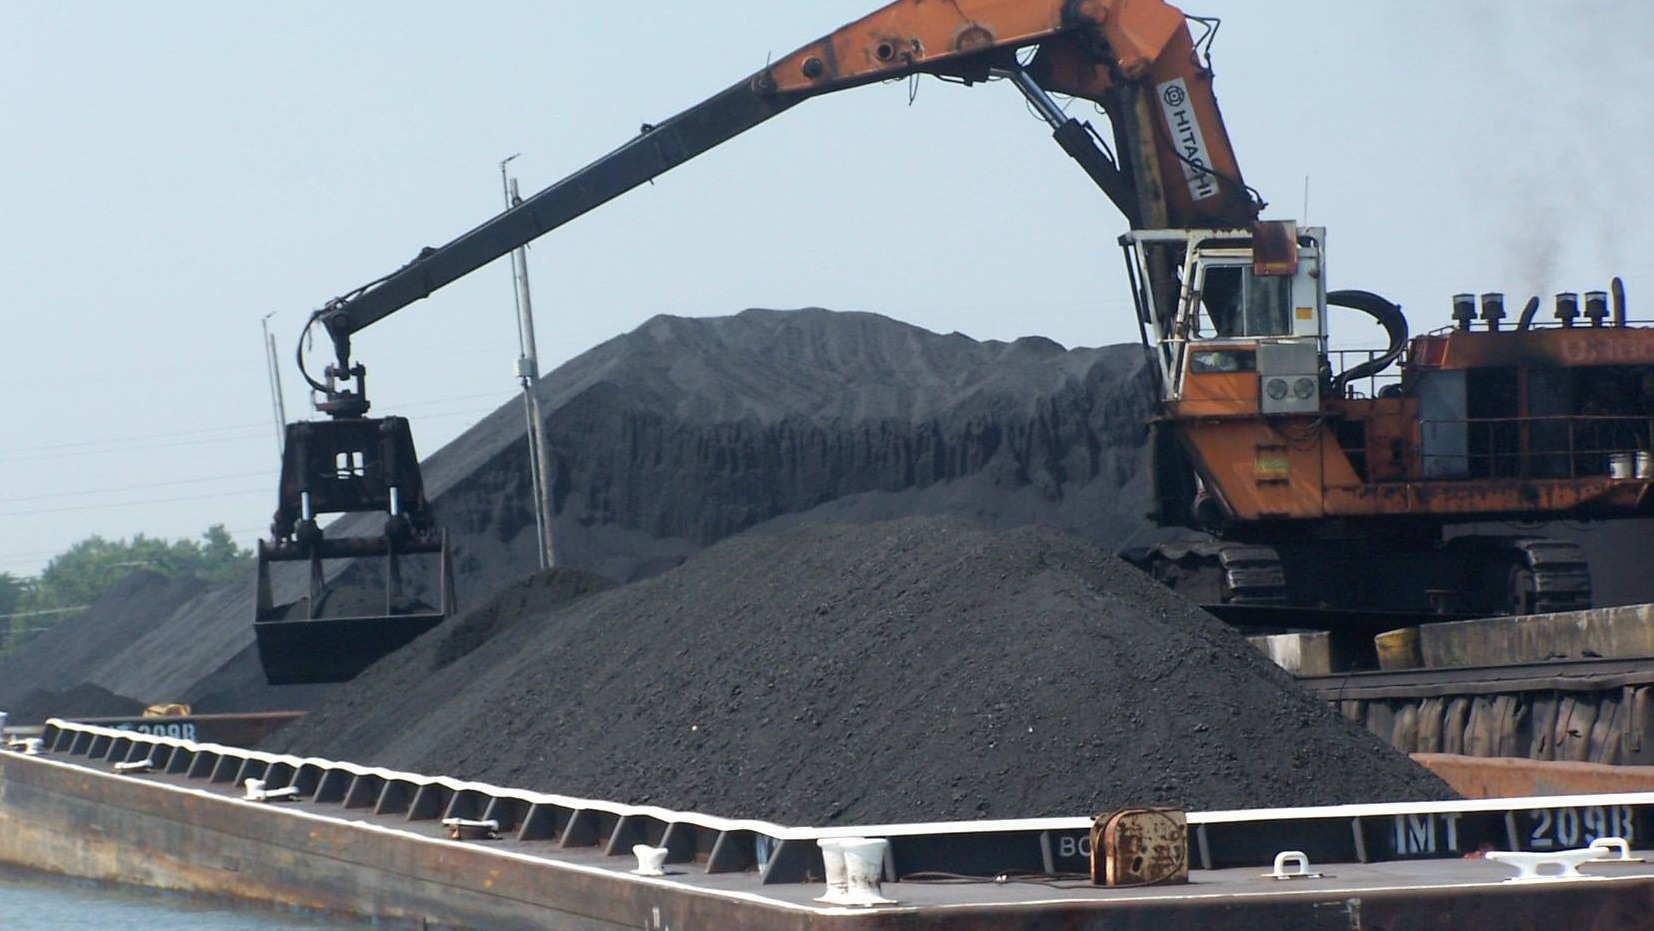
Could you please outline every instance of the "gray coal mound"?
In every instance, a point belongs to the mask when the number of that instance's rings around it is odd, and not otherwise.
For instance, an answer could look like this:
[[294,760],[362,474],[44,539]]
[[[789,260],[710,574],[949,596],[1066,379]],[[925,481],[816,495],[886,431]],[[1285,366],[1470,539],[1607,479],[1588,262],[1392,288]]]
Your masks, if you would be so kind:
[[41,725],[49,718],[82,719],[139,716],[147,706],[142,702],[131,699],[90,683],[82,683],[62,691],[38,689],[25,694],[7,708],[8,725]]
[[[141,570],[118,583],[82,614],[53,626],[23,650],[0,661],[0,708],[19,722],[18,709],[30,709],[33,715],[121,716],[151,704],[184,701],[200,714],[304,709],[315,705],[330,686],[267,686],[252,645],[253,582],[216,586],[194,578],[173,578]],[[77,702],[58,712],[40,703],[59,693]],[[118,698],[94,705],[79,701],[102,694]]]
[[[764,524],[859,523],[918,515],[958,516],[1000,528],[1043,523],[1113,548],[1145,531],[1144,430],[1152,395],[1146,353],[1139,345],[1068,349],[1036,336],[1003,343],[935,333],[878,315],[810,310],[752,310],[721,318],[658,317],[559,366],[535,385],[546,419],[555,473],[553,526],[561,565],[625,582],[660,574],[716,541]],[[35,688],[60,690],[83,681],[149,702],[183,700],[213,712],[313,708],[332,686],[265,686],[252,651],[253,584],[247,582],[197,591],[138,589],[0,664],[0,709]],[[457,594],[463,611],[538,564],[521,403],[510,401],[424,461],[425,487],[452,546]],[[368,514],[327,528],[331,535],[376,535],[383,519]],[[303,594],[303,567],[277,577],[277,602]],[[412,594],[435,605],[435,592],[411,571]]]
[[303,747],[331,747],[344,759],[359,751],[365,759],[392,738],[399,742],[404,755],[434,750],[430,739],[441,731],[432,726],[452,697],[445,683],[455,680],[443,671],[498,637],[523,626],[529,639],[552,622],[552,611],[575,600],[612,587],[608,579],[575,570],[555,569],[525,576],[504,587],[465,614],[448,619],[335,692],[327,701],[298,721],[286,726],[264,744],[267,750],[311,753]]
[[[659,575],[710,544],[751,529],[869,522],[923,515],[965,518],[999,530],[1034,524],[1059,528],[1109,549],[1148,538],[1144,424],[1153,404],[1147,356],[1139,345],[1067,349],[1037,336],[1004,343],[934,333],[878,315],[811,310],[752,310],[723,318],[658,317],[559,366],[536,384],[551,443],[559,565],[627,582]],[[85,682],[144,703],[185,700],[204,712],[314,709],[333,685],[268,687],[252,650],[253,581],[210,588],[141,574],[77,620],[65,622],[17,655],[0,660],[0,710],[38,689],[59,692]],[[424,461],[425,487],[453,549],[457,594],[463,611],[538,565],[521,404],[513,399]],[[1614,523],[1591,530],[1592,558],[1612,553],[1642,594],[1598,574],[1599,591],[1623,601],[1651,599],[1654,581]],[[383,519],[371,516],[329,527],[329,534],[376,534]],[[278,583],[278,602],[303,594],[303,566]],[[429,603],[439,603],[429,588],[413,592]]]
[[116,584],[84,612],[52,626],[31,643],[27,650],[0,661],[0,698],[15,701],[32,691],[60,691],[93,678],[89,673],[115,662],[134,643],[144,637],[167,616],[211,587],[207,582],[192,578],[174,578],[150,571],[135,571]]
[[342,688],[314,717],[275,735],[269,748],[548,791],[794,824],[871,823],[1088,814],[1133,805],[1170,805],[1202,810],[1452,797],[1445,784],[1305,693],[1241,637],[1095,546],[1070,535],[1035,527],[997,533],[950,520],[912,519],[857,526],[822,526],[746,534],[701,552],[673,571],[625,587],[493,617],[488,638],[449,649],[469,621],[437,630]]
[[[565,363],[536,384],[555,468],[553,533],[558,563],[626,583],[664,572],[705,546],[765,523],[858,523],[921,515],[961,517],[999,528],[1036,524],[1058,527],[1113,548],[1147,530],[1146,431],[1153,395],[1148,353],[1139,344],[1070,349],[1038,336],[1003,342],[932,332],[875,314],[751,309],[729,317],[689,319],[662,315]],[[438,521],[450,533],[461,603],[538,567],[522,407],[505,405],[424,462],[425,483]],[[341,530],[373,534],[378,517],[340,521]]]

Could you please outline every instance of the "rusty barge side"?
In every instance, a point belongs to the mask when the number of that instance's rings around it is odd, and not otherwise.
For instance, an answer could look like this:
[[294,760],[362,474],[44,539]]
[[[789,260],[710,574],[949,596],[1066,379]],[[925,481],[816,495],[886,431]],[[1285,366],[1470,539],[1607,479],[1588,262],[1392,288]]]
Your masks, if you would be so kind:
[[[1508,869],[1458,852],[1488,843],[1546,850],[1613,833],[1646,847],[1654,830],[1654,794],[1191,814],[1193,884],[1139,889],[1096,888],[1084,883],[991,882],[992,872],[1032,860],[1059,874],[1084,861],[1087,818],[805,830],[546,796],[340,764],[280,758],[166,738],[54,721],[43,756],[0,751],[0,861],[69,875],[375,918],[382,923],[511,931],[532,928],[615,928],[938,929],[1066,927],[1076,929],[1442,929],[1472,926],[1536,929],[1571,923],[1608,931],[1643,927],[1654,908],[1654,867],[1643,863],[1596,867],[1590,879],[1536,884],[1507,884]],[[820,905],[818,838],[862,832],[891,838],[885,892],[902,904],[868,911]],[[1309,851],[1323,877],[1289,883],[1259,879],[1260,865],[1288,847]],[[633,842],[666,846],[673,865],[662,878],[631,875],[627,853]],[[446,837],[441,819],[455,816],[497,819],[501,839],[465,842]],[[265,805],[240,797],[242,777],[292,785],[299,801]],[[911,874],[944,867],[988,875],[978,884],[941,885],[913,882]]]
[[120,776],[54,760],[0,753],[0,862],[81,878],[255,901],[274,907],[359,916],[412,927],[486,928],[495,931],[559,928],[637,928],[641,917],[661,927],[722,928],[757,922],[765,927],[786,928],[800,925],[779,906],[734,895],[695,895],[649,883],[620,871],[591,869],[572,862],[550,870],[544,860],[383,826],[373,821],[319,816],[293,806],[276,808],[245,802],[233,795]]

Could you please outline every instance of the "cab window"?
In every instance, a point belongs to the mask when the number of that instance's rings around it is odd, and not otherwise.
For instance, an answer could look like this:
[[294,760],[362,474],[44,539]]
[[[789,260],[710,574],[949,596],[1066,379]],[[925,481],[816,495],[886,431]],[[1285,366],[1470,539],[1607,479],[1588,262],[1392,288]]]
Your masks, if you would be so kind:
[[1255,276],[1249,266],[1232,265],[1228,266],[1208,266],[1204,269],[1201,298],[1204,314],[1217,338],[1281,336],[1291,335],[1291,278],[1283,276]]

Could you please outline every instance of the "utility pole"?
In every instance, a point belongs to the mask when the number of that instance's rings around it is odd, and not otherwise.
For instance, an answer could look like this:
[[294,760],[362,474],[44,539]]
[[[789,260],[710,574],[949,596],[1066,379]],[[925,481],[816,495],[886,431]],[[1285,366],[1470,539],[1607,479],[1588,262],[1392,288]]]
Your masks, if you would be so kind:
[[278,450],[278,458],[284,454],[284,450],[286,415],[275,339],[268,326],[268,321],[275,311],[271,311],[262,318],[261,323],[264,337],[268,379],[272,396],[272,408],[274,417]]
[[[552,498],[550,488],[549,446],[535,388],[539,374],[526,260],[527,248],[524,244],[511,252],[511,263],[518,323],[520,355],[517,361],[516,373],[522,388],[530,455],[530,470],[533,492],[540,569],[549,569],[555,564],[552,530]],[[512,209],[521,203],[517,180],[509,175],[507,165],[519,155],[513,155],[499,163],[506,209]]]

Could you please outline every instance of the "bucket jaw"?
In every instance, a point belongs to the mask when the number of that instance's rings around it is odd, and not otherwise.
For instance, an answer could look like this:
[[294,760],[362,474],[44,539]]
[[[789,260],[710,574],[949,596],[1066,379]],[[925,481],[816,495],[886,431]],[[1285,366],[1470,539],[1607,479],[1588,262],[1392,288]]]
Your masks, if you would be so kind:
[[[442,621],[454,608],[451,564],[445,533],[434,524],[426,499],[409,426],[405,419],[360,417],[288,424],[278,505],[270,539],[258,545],[255,633],[260,660],[270,685],[346,681]],[[326,537],[317,522],[321,514],[377,512],[385,515],[384,531],[377,537]],[[298,600],[279,604],[275,601],[271,566],[284,561],[308,565],[306,593]],[[403,585],[404,562],[435,563],[435,606],[411,595]],[[330,572],[330,561],[342,567]]]

